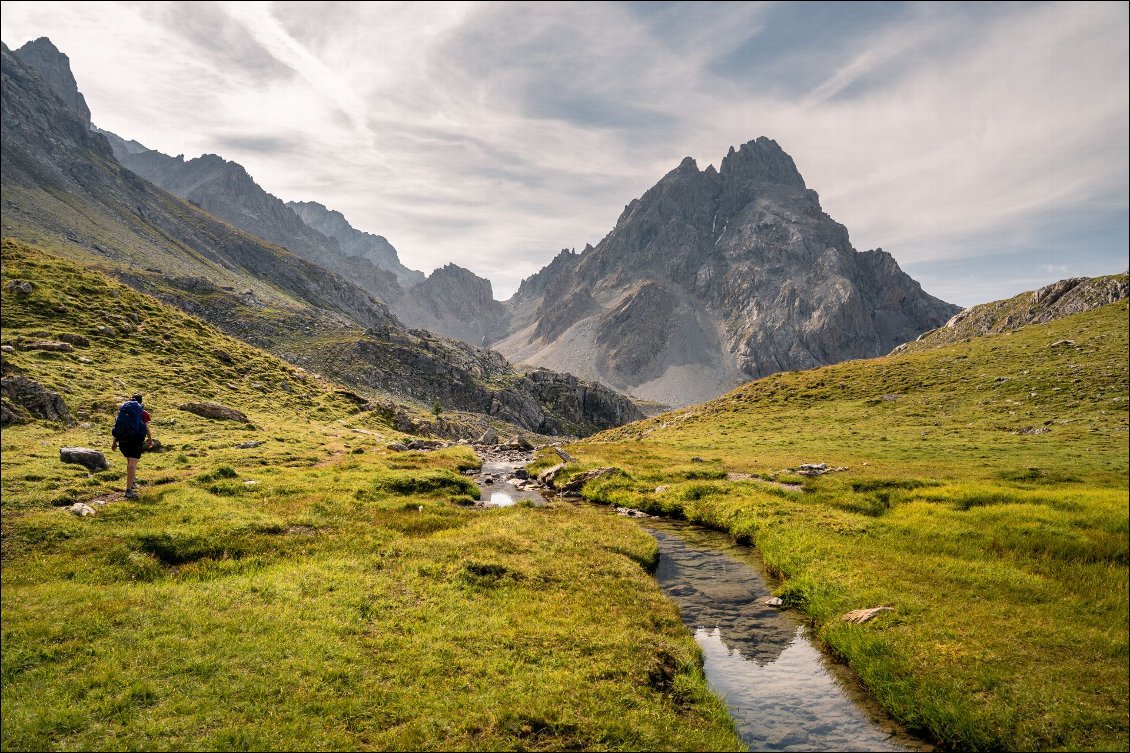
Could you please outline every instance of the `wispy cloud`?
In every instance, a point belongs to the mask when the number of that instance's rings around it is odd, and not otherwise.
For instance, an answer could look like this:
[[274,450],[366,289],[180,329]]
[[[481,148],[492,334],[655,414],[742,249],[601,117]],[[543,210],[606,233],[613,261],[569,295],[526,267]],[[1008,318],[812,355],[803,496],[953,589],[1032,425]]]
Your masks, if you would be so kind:
[[68,55],[98,124],[171,154],[214,152],[243,163],[262,186],[285,199],[313,199],[344,212],[355,225],[390,238],[407,264],[428,270],[452,260],[490,278],[503,296],[562,247],[600,241],[626,205],[687,155],[715,165],[730,146],[767,134],[789,151],[830,214],[849,228],[857,248],[884,247],[940,294],[966,297],[975,260],[993,256],[993,279],[977,283],[977,295],[1011,295],[1058,263],[1049,243],[1088,251],[1084,274],[1125,268],[1128,149],[1127,7],[1123,4],[989,4],[592,3],[4,3],[1,33],[10,46],[47,34]]

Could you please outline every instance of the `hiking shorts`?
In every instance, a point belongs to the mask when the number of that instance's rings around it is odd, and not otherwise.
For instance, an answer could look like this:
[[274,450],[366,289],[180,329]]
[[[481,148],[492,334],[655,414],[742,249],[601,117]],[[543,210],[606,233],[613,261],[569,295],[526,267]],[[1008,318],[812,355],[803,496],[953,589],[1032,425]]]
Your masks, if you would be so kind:
[[123,441],[119,441],[118,445],[120,451],[124,457],[129,458],[139,459],[143,453],[144,438],[135,441],[131,440]]

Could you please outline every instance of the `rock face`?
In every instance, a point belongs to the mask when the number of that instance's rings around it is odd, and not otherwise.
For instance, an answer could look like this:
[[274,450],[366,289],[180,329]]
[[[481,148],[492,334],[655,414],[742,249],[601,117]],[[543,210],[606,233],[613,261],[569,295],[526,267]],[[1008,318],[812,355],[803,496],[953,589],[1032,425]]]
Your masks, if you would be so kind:
[[13,375],[0,378],[0,393],[3,399],[3,425],[23,422],[24,411],[38,417],[71,425],[75,421],[67,405],[61,396],[23,375]]
[[318,202],[288,202],[287,206],[295,212],[300,219],[313,229],[335,240],[342,253],[348,256],[365,258],[378,267],[394,273],[400,286],[406,289],[424,281],[425,277],[423,273],[408,268],[401,263],[397,251],[386,238],[354,229],[341,212],[328,209]]
[[506,307],[494,299],[491,282],[453,263],[437,269],[422,282],[404,293],[394,306],[394,310],[401,319],[416,327],[474,344],[486,345],[507,334],[508,314]]
[[129,142],[104,130],[119,163],[157,186],[246,231],[289,250],[299,256],[345,277],[387,303],[400,298],[401,290],[394,274],[372,263],[368,258],[343,254],[336,241],[310,227],[286,204],[260,187],[240,164],[228,161],[215,154],[208,154],[186,161],[183,156],[171,157],[155,150],[136,151],[137,142]]
[[810,368],[852,358],[877,356],[948,319],[958,308],[928,295],[881,249],[859,253],[851,246],[846,229],[822,212],[816,192],[807,189],[791,158],[772,140],[762,137],[728,153],[720,168],[699,169],[690,157],[624,210],[614,229],[597,246],[576,254],[564,251],[546,268],[526,281],[510,301],[512,334],[495,346],[510,358],[523,362],[571,371],[642,398],[677,405],[713,397],[743,381],[783,370]]
[[84,97],[81,93],[71,70],[68,56],[60,52],[48,38],[43,37],[27,43],[16,52],[22,61],[37,72],[50,87],[68,109],[80,118],[89,127],[91,120],[91,114]]
[[1013,331],[1028,325],[1044,323],[1120,301],[1130,296],[1130,273],[1102,277],[1065,279],[1031,292],[1023,293],[1010,299],[973,306],[958,313],[938,329],[925,333],[915,341],[900,345],[893,352],[905,352],[940,346],[975,337]]

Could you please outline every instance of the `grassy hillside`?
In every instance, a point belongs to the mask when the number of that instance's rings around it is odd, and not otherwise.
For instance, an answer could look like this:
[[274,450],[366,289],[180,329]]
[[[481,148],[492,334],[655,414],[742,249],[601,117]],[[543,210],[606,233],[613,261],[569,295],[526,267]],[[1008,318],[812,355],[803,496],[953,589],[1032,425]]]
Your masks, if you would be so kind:
[[[334,387],[131,289],[24,244],[5,241],[1,278],[5,372],[17,371],[62,394],[78,422],[73,428],[37,419],[2,431],[2,749],[729,749],[739,744],[721,702],[706,689],[698,649],[646,570],[657,558],[655,542],[629,522],[568,505],[482,510],[467,505],[476,490],[459,471],[477,463],[471,451],[460,446],[431,453],[391,453],[384,448],[396,435],[372,413],[359,413]],[[142,457],[140,500],[121,498],[125,461],[108,449],[117,402],[137,390],[145,393],[155,433],[168,450]],[[113,467],[93,475],[58,460],[58,448],[74,445],[104,449]],[[213,400],[246,412],[251,424],[206,420],[175,407],[193,400]],[[82,335],[90,341],[66,353],[25,349],[31,341]],[[62,506],[86,500],[98,514],[79,519]],[[31,293],[5,288],[13,280],[32,282]]]
[[[570,449],[586,467],[618,466],[626,473],[588,484],[587,498],[685,518],[724,530],[757,546],[770,568],[784,576],[779,595],[811,616],[822,639],[856,669],[880,701],[898,717],[950,746],[979,750],[1126,749],[1128,741],[1128,436],[1127,305],[1125,301],[1053,322],[945,347],[764,378],[711,402],[606,432]],[[894,608],[864,626],[839,620],[846,611],[882,605]],[[796,470],[809,462],[845,469],[805,479]]]

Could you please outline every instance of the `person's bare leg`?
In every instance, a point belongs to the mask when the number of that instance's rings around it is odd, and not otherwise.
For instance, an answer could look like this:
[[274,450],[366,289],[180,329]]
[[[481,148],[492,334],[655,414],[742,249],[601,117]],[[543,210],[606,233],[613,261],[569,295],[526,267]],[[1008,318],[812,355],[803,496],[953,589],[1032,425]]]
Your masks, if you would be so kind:
[[126,484],[127,491],[131,490],[136,480],[136,474],[138,459],[136,458],[127,458],[127,486]]

